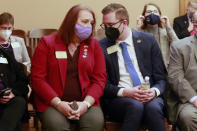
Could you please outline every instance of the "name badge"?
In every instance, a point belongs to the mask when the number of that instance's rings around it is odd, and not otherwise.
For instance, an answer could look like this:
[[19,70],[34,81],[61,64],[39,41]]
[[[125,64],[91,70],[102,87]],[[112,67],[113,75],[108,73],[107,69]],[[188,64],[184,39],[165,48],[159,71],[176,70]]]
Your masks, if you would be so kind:
[[111,46],[107,48],[107,53],[109,54],[113,54],[111,53],[117,52],[117,45],[112,45],[114,46]]
[[8,64],[8,62],[6,58],[2,57],[0,57],[0,63],[4,64]]
[[13,48],[19,48],[20,46],[19,42],[11,42],[12,49]]
[[66,59],[67,58],[67,54],[66,51],[56,51],[55,54],[57,59]]

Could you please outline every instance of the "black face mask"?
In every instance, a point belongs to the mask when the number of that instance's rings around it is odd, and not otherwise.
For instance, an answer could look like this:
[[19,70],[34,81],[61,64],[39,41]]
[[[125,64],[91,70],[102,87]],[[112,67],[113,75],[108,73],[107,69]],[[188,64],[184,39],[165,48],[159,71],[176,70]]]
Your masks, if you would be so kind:
[[120,36],[120,32],[119,32],[118,28],[111,27],[107,27],[106,29],[105,27],[105,34],[106,36],[111,42],[115,42],[119,37]]
[[151,13],[151,14],[145,17],[145,23],[147,24],[156,25],[154,24],[159,24],[160,22],[160,17],[159,16],[154,14],[155,13]]

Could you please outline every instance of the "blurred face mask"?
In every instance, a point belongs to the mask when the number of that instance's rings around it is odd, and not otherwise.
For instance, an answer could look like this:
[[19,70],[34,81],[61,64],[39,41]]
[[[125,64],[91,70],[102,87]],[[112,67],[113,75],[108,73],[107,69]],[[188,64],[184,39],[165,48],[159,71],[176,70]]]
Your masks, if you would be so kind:
[[92,27],[87,27],[80,25],[76,24],[75,27],[75,32],[78,37],[82,40],[85,40],[89,38],[89,37],[92,33]]
[[156,15],[153,13],[151,13],[151,14],[145,17],[145,23],[148,24],[153,25],[161,23],[160,22],[160,16]]
[[112,42],[114,42],[119,38],[120,34],[119,30],[118,29],[118,28],[111,27],[107,27],[105,30],[105,34],[108,39]]
[[12,34],[12,30],[0,30],[0,37],[5,40],[8,40],[11,34]]

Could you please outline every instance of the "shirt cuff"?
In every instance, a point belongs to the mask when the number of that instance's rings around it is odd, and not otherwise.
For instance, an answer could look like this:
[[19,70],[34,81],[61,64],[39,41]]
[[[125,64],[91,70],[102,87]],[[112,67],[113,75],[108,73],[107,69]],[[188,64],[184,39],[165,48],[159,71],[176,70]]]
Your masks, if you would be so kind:
[[119,89],[119,90],[117,94],[117,96],[123,97],[123,92],[124,88],[123,88]]
[[154,90],[155,91],[157,96],[161,95],[160,94],[160,92],[158,88],[154,87],[153,87],[149,90]]
[[192,97],[189,101],[191,103],[193,103],[197,98],[197,96]]

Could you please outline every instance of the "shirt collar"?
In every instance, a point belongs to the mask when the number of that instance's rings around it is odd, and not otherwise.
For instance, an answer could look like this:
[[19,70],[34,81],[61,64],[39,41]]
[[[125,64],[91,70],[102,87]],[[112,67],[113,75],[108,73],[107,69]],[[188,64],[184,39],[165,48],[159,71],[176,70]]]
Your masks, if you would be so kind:
[[119,41],[117,42],[118,46],[121,42],[126,42],[127,44],[127,45],[131,46],[133,42],[132,35],[132,31],[130,29],[130,32],[127,38],[123,41]]

